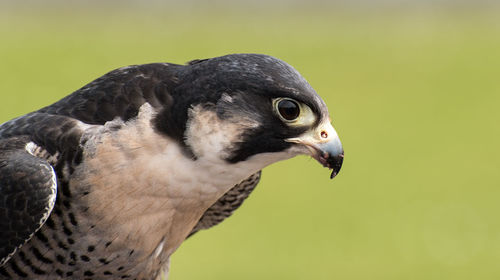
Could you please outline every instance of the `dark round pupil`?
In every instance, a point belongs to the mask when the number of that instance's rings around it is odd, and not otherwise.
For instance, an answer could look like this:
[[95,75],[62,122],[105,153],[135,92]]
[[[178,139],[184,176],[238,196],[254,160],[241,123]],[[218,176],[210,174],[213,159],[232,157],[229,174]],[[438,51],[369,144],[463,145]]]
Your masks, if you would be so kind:
[[288,120],[292,120],[296,119],[299,115],[300,111],[298,104],[296,102],[289,100],[283,100],[279,102],[278,107],[279,112],[284,119]]

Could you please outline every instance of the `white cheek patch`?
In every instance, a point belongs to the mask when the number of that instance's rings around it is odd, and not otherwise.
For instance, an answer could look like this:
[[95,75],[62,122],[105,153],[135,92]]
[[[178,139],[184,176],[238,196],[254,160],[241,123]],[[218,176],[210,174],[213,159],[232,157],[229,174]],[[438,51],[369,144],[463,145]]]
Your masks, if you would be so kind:
[[203,107],[199,105],[189,110],[188,115],[189,119],[185,134],[185,139],[186,143],[197,157],[204,157],[221,160],[227,158],[236,144],[243,141],[243,133],[249,129],[258,127],[259,125],[257,121],[244,118],[237,122],[233,120],[223,120],[218,117],[216,112],[202,108]]

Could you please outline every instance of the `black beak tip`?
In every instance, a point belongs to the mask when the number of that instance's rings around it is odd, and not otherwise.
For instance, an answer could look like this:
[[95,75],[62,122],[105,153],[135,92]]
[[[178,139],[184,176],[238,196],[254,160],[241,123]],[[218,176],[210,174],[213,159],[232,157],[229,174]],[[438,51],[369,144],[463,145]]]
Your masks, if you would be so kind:
[[342,166],[343,161],[344,157],[344,153],[342,151],[342,153],[336,156],[332,156],[328,157],[328,165],[332,170],[332,174],[331,172],[330,179],[331,179],[335,178],[338,174]]

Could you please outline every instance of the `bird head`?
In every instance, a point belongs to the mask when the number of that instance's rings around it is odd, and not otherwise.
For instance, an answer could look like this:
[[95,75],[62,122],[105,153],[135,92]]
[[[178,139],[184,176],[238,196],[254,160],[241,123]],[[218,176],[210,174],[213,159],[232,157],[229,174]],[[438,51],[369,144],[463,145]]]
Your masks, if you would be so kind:
[[344,154],[340,140],[332,125],[327,106],[305,79],[292,67],[283,61],[270,56],[257,54],[234,54],[215,58],[194,61],[178,69],[175,79],[176,83],[172,91],[173,101],[166,113],[184,117],[180,118],[170,117],[170,120],[185,120],[169,126],[166,131],[177,131],[186,150],[194,159],[205,158],[219,159],[232,164],[265,157],[265,165],[301,154],[310,155],[325,167],[332,169],[331,178],[337,175],[342,165]]

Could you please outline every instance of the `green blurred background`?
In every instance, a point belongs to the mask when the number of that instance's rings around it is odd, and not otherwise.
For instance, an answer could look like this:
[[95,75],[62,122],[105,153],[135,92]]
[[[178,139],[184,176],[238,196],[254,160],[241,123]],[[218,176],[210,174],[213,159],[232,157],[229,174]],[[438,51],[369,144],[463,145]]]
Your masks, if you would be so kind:
[[330,181],[328,171],[311,159],[303,157],[276,164],[265,169],[262,182],[251,197],[233,217],[213,229],[198,234],[183,244],[172,258],[171,279],[500,279],[500,147],[500,9],[487,1],[358,1],[345,2],[262,0],[252,3],[244,1],[188,2],[140,1],[85,1],[0,1],[0,123],[54,102],[108,71],[125,65],[164,61],[182,63],[189,60],[242,52],[265,53],[281,58],[297,68],[326,101],[346,151],[345,165],[337,179]]

